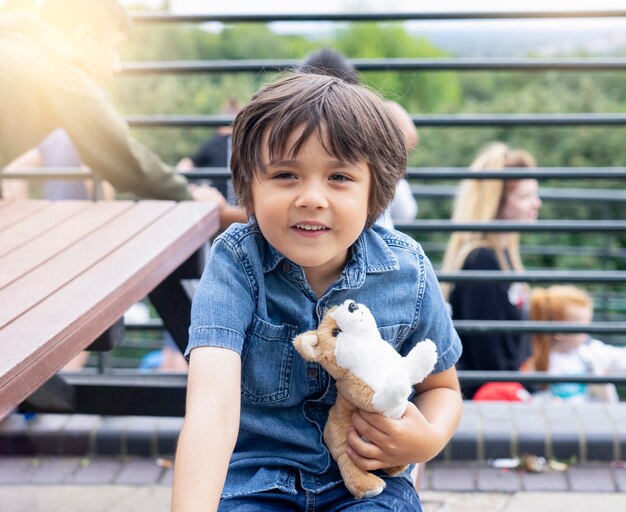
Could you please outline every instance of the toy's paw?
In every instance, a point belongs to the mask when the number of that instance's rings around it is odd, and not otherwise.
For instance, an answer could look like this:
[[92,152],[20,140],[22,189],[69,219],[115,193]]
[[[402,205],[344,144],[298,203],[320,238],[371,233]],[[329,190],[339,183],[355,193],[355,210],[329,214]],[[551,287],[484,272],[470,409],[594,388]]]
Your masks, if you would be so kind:
[[386,485],[384,485],[371,490],[370,490],[365,493],[363,497],[366,498],[372,498],[379,495],[384,489]]
[[309,360],[313,360],[317,357],[317,353],[318,339],[317,335],[313,333],[305,333],[296,337],[293,341],[294,347],[300,354],[304,359]]
[[356,499],[371,498],[380,494],[386,486],[385,481],[372,473],[366,473],[368,474],[358,476],[360,477],[354,481],[350,482],[350,484],[346,483],[348,490],[353,494]]
[[437,351],[436,346],[431,340],[427,339],[418,343],[408,354],[405,359],[409,369],[411,383],[416,384],[422,381],[427,375],[431,373],[437,361]]

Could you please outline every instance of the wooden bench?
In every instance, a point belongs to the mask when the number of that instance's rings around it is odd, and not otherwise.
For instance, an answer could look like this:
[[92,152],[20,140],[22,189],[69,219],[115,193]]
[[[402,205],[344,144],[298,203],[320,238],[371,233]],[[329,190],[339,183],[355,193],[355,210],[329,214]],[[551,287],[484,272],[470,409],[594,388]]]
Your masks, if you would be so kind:
[[219,211],[213,203],[156,201],[119,201],[109,202],[28,200],[24,201],[0,201],[0,420],[118,320],[130,306],[145,296],[214,234],[219,230]]

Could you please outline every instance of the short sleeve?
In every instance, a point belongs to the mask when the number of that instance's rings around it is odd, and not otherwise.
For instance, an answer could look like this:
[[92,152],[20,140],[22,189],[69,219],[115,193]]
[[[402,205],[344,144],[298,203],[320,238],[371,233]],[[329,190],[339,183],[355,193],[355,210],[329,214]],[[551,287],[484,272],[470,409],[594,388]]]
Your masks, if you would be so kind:
[[207,346],[227,348],[241,353],[246,332],[252,322],[254,311],[254,301],[251,284],[240,257],[235,249],[222,238],[218,238],[211,248],[201,280],[193,298],[188,346],[185,352],[186,357],[194,348]]
[[421,258],[423,273],[423,293],[417,305],[418,311],[416,329],[407,343],[408,348],[412,348],[416,343],[425,339],[429,339],[434,342],[437,348],[438,358],[433,373],[439,373],[455,365],[462,352],[462,345],[454,326],[441,292],[439,284],[429,259],[422,253]]

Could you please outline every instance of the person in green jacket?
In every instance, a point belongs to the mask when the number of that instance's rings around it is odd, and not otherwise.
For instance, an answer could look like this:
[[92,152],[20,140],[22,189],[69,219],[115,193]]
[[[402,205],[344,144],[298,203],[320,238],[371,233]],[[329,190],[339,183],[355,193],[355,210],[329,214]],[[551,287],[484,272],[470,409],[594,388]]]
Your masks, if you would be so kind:
[[7,14],[0,17],[0,168],[37,145],[53,130],[63,127],[77,148],[82,162],[91,168],[93,173],[111,183],[117,191],[132,193],[139,197],[176,200],[197,199],[213,199],[211,193],[201,187],[190,187],[186,179],[178,174],[152,151],[130,137],[127,124],[103,92],[102,85],[119,70],[119,50],[129,34],[130,20],[124,8],[115,0],[44,0],[38,15]]
[[[129,34],[130,20],[123,6],[116,0],[43,0],[38,15],[10,14],[0,16],[0,171],[17,157],[36,146],[49,134],[59,128],[65,130],[78,150],[81,162],[90,167],[94,174],[112,184],[117,191],[131,193],[138,197],[167,200],[215,200],[221,196],[216,190],[206,186],[192,186],[153,152],[130,137],[127,124],[108,99],[101,86],[119,70],[119,50]],[[150,298],[179,347],[186,348],[190,319],[190,300],[179,283],[181,279],[199,277],[204,265],[199,251],[180,267],[150,294]]]

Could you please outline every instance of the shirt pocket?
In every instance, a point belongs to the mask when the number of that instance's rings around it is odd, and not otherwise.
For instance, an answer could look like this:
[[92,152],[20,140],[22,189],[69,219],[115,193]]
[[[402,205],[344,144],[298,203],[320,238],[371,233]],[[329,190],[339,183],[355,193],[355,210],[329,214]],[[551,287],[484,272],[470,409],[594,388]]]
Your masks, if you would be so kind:
[[406,324],[395,324],[397,325],[383,326],[379,326],[378,329],[382,339],[386,341],[391,345],[397,350],[401,347],[410,329],[410,326]]
[[242,397],[249,402],[261,404],[269,404],[284,401],[289,397],[293,372],[294,360],[296,352],[292,345],[292,339],[297,335],[298,327],[287,324],[277,326],[269,323],[255,316],[242,351]]

